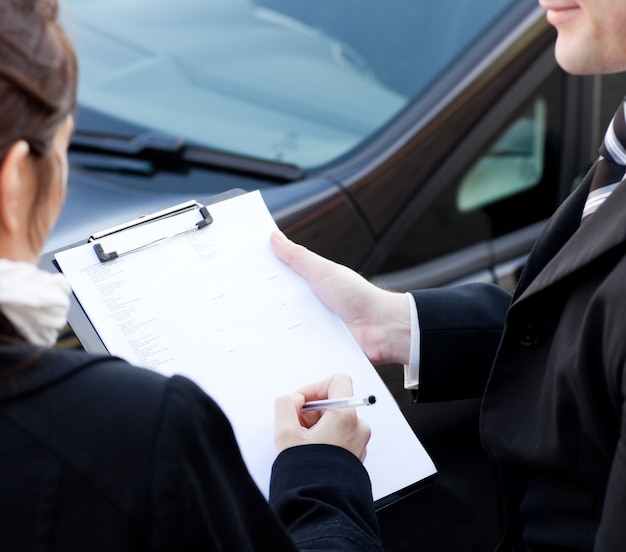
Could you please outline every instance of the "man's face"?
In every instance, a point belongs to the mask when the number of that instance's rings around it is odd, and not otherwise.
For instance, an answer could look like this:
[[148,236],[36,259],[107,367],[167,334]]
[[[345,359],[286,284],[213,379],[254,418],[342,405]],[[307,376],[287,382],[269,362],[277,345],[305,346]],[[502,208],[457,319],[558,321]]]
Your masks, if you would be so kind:
[[626,70],[626,0],[539,0],[540,5],[547,10],[547,21],[557,29],[558,35],[555,51],[556,60],[563,69],[574,74],[594,74],[618,72]]

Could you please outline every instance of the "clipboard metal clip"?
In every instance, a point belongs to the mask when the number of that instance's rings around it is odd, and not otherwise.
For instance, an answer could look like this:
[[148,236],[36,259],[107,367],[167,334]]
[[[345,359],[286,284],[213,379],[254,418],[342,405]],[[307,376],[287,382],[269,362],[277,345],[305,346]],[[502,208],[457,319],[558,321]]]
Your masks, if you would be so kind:
[[212,223],[213,219],[206,206],[192,200],[153,214],[144,216],[119,226],[100,232],[94,234],[89,237],[88,242],[93,242],[114,234],[128,230],[138,226],[159,221],[188,211],[194,209],[198,210],[202,218],[192,226],[188,227],[173,234],[158,238],[152,241],[125,251],[115,251],[105,252],[101,243],[95,243],[93,247],[96,254],[101,263],[109,261],[124,255],[138,250],[175,236],[180,235],[197,229],[201,229]]

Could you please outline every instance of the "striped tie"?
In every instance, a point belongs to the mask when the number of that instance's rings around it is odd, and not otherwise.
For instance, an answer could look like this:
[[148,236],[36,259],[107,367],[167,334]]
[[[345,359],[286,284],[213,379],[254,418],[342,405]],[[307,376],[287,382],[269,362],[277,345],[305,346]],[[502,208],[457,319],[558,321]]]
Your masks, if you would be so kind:
[[600,207],[615,188],[619,185],[626,175],[626,124],[624,108],[624,102],[622,102],[607,129],[603,143],[598,151],[600,155],[592,181],[589,194],[584,207],[582,217],[583,221]]

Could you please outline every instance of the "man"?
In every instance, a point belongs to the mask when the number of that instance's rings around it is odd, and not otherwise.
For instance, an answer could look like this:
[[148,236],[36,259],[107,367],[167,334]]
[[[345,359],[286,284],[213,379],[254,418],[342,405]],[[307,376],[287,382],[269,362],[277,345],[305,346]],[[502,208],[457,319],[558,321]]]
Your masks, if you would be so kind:
[[[483,396],[480,429],[484,447],[501,472],[507,526],[500,550],[531,551],[626,551],[626,229],[626,121],[622,105],[607,131],[599,159],[577,190],[559,208],[536,243],[513,297],[494,285],[479,284],[413,292],[408,296],[378,289],[347,268],[336,265],[275,234],[271,241],[277,255],[305,278],[324,302],[341,316],[374,364],[404,363],[406,386],[418,390],[420,401]],[[549,21],[558,31],[555,53],[558,64],[566,71],[577,74],[626,71],[626,0],[540,0]]]

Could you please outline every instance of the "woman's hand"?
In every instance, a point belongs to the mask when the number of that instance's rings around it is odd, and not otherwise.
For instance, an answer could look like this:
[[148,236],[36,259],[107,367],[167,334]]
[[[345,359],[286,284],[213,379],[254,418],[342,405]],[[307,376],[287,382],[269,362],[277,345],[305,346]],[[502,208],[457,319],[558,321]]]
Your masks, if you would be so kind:
[[279,397],[275,403],[275,441],[278,453],[290,447],[311,444],[328,444],[345,448],[363,461],[366,454],[366,448],[371,432],[368,424],[359,418],[354,408],[343,408],[302,412],[302,405],[307,401],[347,397],[352,396],[352,382],[347,374],[338,374],[322,381],[309,385],[293,395]]

